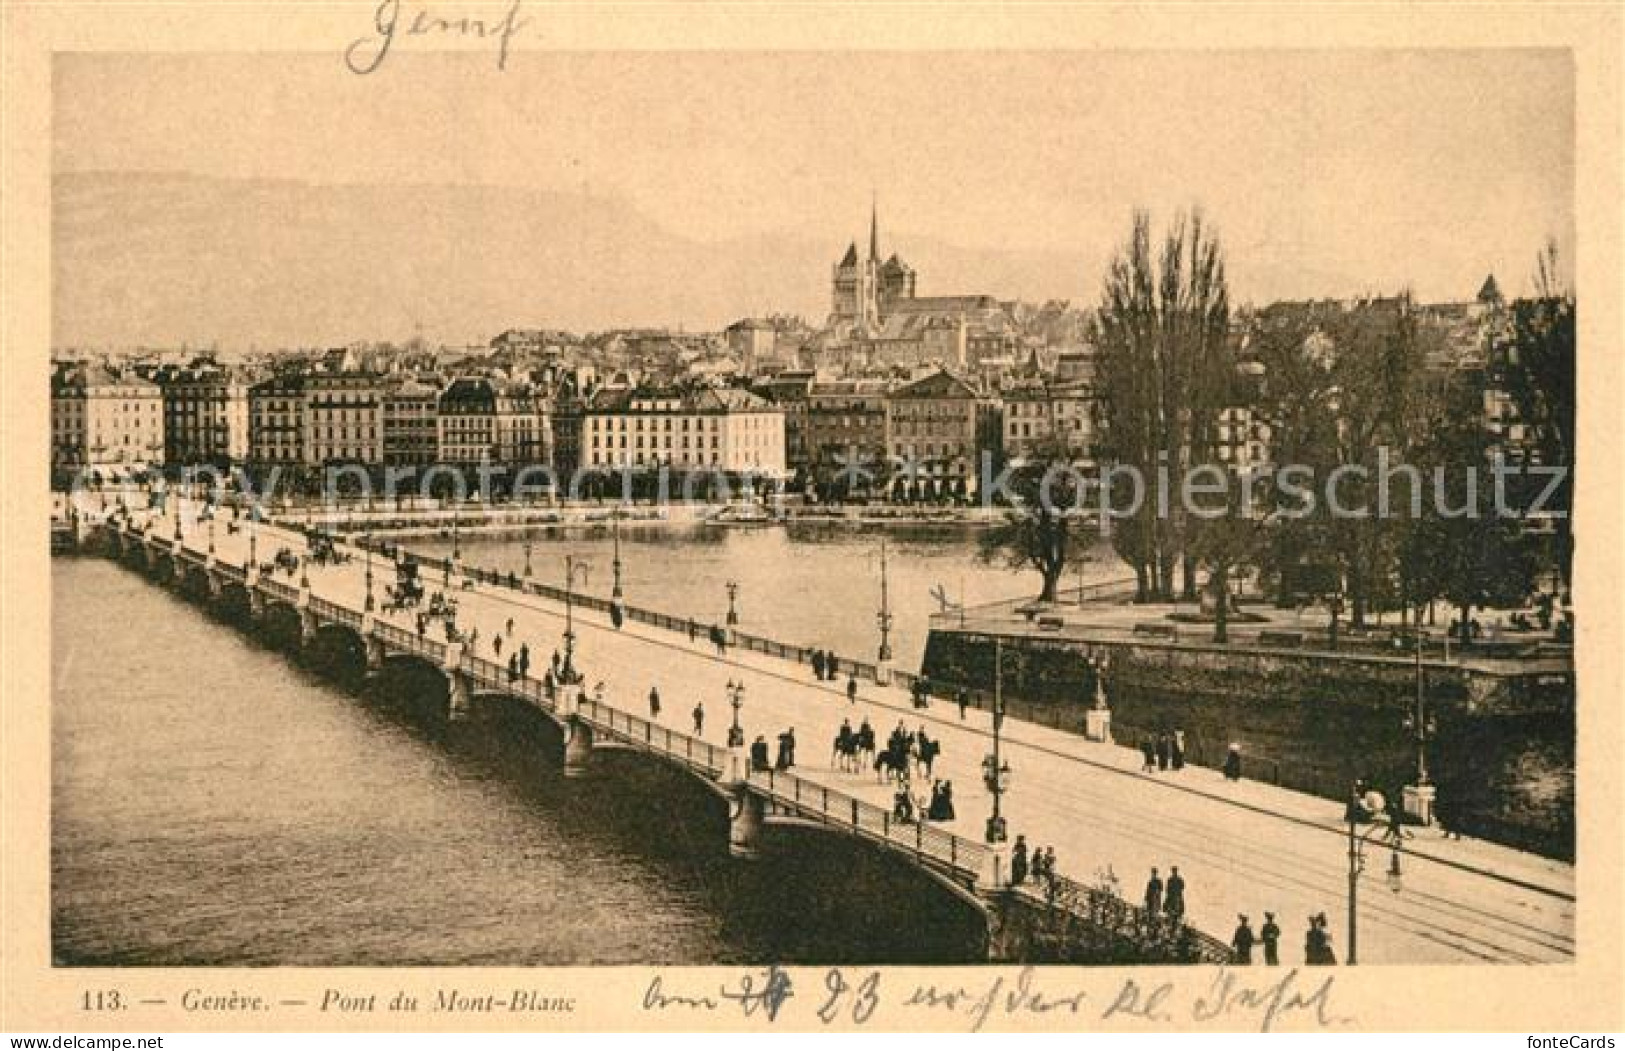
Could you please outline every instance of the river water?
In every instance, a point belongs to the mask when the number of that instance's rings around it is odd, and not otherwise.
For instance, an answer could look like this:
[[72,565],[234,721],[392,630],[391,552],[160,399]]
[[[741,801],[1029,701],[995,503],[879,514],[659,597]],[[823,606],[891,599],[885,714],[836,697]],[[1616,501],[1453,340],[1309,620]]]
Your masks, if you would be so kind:
[[625,753],[605,755],[590,777],[566,781],[557,766],[558,742],[518,712],[499,712],[434,735],[364,696],[343,691],[134,572],[102,559],[74,558],[53,561],[53,955],[63,965],[484,965],[949,962],[976,960],[981,929],[963,905],[884,856],[820,833],[815,845],[747,863],[728,857],[724,805],[684,776]]
[[[891,640],[898,668],[916,670],[925,650],[929,615],[942,608],[932,592],[971,606],[1037,593],[1040,581],[1035,570],[1018,571],[979,560],[974,532],[955,527],[865,529],[847,525],[820,523],[772,527],[666,526],[621,528],[623,597],[628,604],[697,620],[703,625],[724,622],[728,608],[727,580],[736,581],[740,630],[792,644],[834,649],[840,656],[873,662],[879,641],[881,538],[886,540],[888,604],[893,616]],[[531,538],[534,579],[563,586],[565,556],[587,557],[591,567],[582,591],[608,599],[613,585],[613,541],[608,527],[549,531]],[[505,572],[522,573],[526,557],[522,540],[461,537],[459,545],[464,564]],[[1106,545],[1096,545],[1063,578],[1062,590],[1128,574]],[[409,541],[409,548],[442,558],[453,550],[448,539]]]

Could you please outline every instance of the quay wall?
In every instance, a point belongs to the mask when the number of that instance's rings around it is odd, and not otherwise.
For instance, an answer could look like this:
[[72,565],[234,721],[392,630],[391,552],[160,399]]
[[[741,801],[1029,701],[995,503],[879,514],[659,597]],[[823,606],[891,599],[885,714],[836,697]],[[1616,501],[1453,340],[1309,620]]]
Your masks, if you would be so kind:
[[[1231,743],[1241,746],[1244,775],[1334,799],[1344,798],[1354,777],[1367,777],[1390,794],[1415,779],[1417,748],[1411,719],[1416,705],[1416,668],[1412,661],[1146,641],[1053,639],[1009,635],[1003,639],[1001,665],[1009,715],[1079,733],[1095,692],[1092,659],[1104,667],[1114,740],[1131,746],[1162,730],[1185,730],[1188,763],[1219,768]],[[1567,671],[1424,661],[1425,709],[1436,725],[1426,753],[1432,780],[1439,786],[1441,813],[1463,831],[1567,860],[1573,857],[1574,675]],[[994,635],[972,630],[932,628],[922,670],[943,693],[963,683],[984,707],[993,685]]]

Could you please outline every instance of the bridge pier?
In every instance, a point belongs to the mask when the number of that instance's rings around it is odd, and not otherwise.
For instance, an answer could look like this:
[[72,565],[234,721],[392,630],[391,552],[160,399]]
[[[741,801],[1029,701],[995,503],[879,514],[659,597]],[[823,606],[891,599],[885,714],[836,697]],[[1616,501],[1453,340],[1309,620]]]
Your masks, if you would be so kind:
[[298,609],[300,624],[301,648],[307,647],[312,643],[319,627],[320,623],[317,617],[307,604],[308,596],[302,595]]
[[368,673],[380,671],[388,653],[382,640],[375,636],[374,631],[376,620],[371,614],[364,614],[360,631],[365,649],[366,666]]
[[593,749],[593,737],[591,727],[578,718],[572,717],[565,722],[565,730],[563,775],[568,778],[582,777],[587,774]]
[[729,849],[731,855],[737,858],[753,858],[758,856],[760,849],[760,841],[765,821],[765,804],[762,798],[741,785],[734,789],[730,803]]
[[459,668],[462,655],[462,645],[458,643],[447,643],[442,668],[448,683],[448,719],[452,722],[462,722],[468,719],[472,710],[473,684]]

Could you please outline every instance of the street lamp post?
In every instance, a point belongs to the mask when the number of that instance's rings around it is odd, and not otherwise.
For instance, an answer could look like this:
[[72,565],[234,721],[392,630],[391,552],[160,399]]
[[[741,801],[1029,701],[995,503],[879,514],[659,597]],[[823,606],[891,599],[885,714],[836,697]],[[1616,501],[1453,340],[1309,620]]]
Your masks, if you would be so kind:
[[612,585],[612,600],[619,605],[623,597],[622,580],[622,563],[620,549],[619,525],[621,514],[621,509],[618,505],[614,510],[611,517],[613,550],[612,567],[613,580]]
[[532,552],[533,546],[531,542],[527,540],[524,544],[525,563],[524,568],[524,575],[527,579],[532,576]]
[[245,567],[245,571],[257,567],[257,523],[251,519],[250,526],[249,548],[248,563]]
[[738,625],[739,621],[736,605],[736,601],[739,585],[736,581],[729,580],[725,585],[727,591],[729,604],[725,622],[730,626]]
[[1416,784],[1405,788],[1404,809],[1411,812],[1425,825],[1431,825],[1436,791],[1430,780],[1427,762],[1427,749],[1435,731],[1435,723],[1426,706],[1422,636],[1419,627],[1416,632],[1415,657],[1415,689],[1414,708],[1405,718],[1406,728],[1412,730],[1416,749]]
[[1008,791],[1011,777],[1010,765],[1001,756],[1001,742],[1004,707],[1002,695],[1002,640],[995,638],[995,687],[992,720],[993,729],[992,752],[983,759],[984,782],[992,796],[992,812],[986,825],[985,841],[994,846],[1008,841],[1006,822],[1001,812],[1001,796]]
[[880,553],[880,606],[877,618],[880,634],[878,660],[883,664],[892,661],[892,651],[889,639],[889,634],[893,621],[893,616],[889,608],[889,597],[887,571],[886,540],[882,535]]
[[[1369,791],[1362,797],[1359,792],[1360,786],[1357,782],[1351,791],[1348,819],[1348,965],[1355,965],[1358,959],[1357,906],[1358,884],[1365,867],[1366,849],[1383,830],[1379,825],[1374,824],[1362,833],[1358,827],[1361,817],[1367,815],[1373,820],[1383,815],[1388,805],[1380,792]],[[1402,876],[1399,841],[1396,834],[1399,827],[1396,822],[1388,833],[1392,852],[1387,877],[1388,887],[1397,895],[1402,888]]]
[[372,613],[375,608],[375,602],[373,586],[373,580],[372,557],[370,541],[370,534],[364,534],[362,540],[365,562],[365,584],[366,590],[364,608],[365,612]]
[[731,748],[743,747],[745,735],[739,720],[739,715],[744,702],[745,684],[741,681],[737,683],[730,679],[726,687],[728,698],[728,702],[732,710],[733,720],[727,736],[727,746]]
[[215,536],[215,522],[212,514],[209,520],[208,535],[208,553],[212,556],[216,553]]
[[567,554],[565,558],[566,564],[566,628],[564,633],[565,649],[561,677],[566,682],[573,682],[575,673],[573,659],[576,635],[573,629],[573,591],[578,572],[583,584],[588,581],[590,574],[590,563],[572,554]]

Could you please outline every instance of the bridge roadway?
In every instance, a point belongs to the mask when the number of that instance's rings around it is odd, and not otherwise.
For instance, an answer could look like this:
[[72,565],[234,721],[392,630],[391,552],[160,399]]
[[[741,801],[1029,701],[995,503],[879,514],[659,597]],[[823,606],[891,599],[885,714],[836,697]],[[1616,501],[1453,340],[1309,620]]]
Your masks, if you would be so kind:
[[[1137,751],[1010,719],[1005,722],[1003,745],[1014,775],[1003,805],[1011,830],[1036,846],[1054,846],[1060,873],[1091,886],[1105,870],[1115,873],[1123,895],[1137,902],[1152,866],[1166,876],[1173,865],[1185,876],[1189,921],[1199,929],[1227,937],[1240,913],[1250,916],[1255,933],[1270,910],[1283,930],[1283,963],[1299,963],[1308,915],[1326,912],[1340,962],[1347,948],[1348,839],[1339,804],[1256,782],[1227,783],[1217,772],[1190,766],[1177,773],[1142,775]],[[926,712],[912,709],[906,690],[862,681],[855,705],[846,701],[843,682],[818,683],[805,665],[731,647],[722,658],[707,640],[628,621],[620,629],[578,606],[574,613],[578,662],[590,690],[602,682],[605,701],[624,712],[646,716],[649,688],[661,690],[663,724],[687,735],[696,700],[706,707],[703,739],[721,746],[732,717],[724,686],[734,680],[746,685],[741,721],[748,740],[795,728],[799,776],[889,810],[891,791],[871,774],[835,771],[829,746],[842,720],[870,719],[882,741],[895,725],[923,726],[943,744],[935,775],[954,782],[957,819],[937,826],[977,843],[992,807],[979,770],[992,738],[989,716],[974,710],[962,721],[956,707],[938,701]],[[1567,962],[1574,957],[1574,874],[1571,866],[1474,839],[1444,841],[1435,830],[1421,829],[1404,845],[1402,889],[1391,892],[1385,879],[1389,850],[1373,843],[1358,890],[1360,963]],[[497,586],[462,587],[452,575],[460,628],[478,628],[478,657],[496,660],[491,641],[513,620],[500,660],[521,643],[529,643],[535,675],[562,644],[564,604]],[[308,567],[312,594],[359,611],[365,594],[363,557],[342,565]],[[219,560],[241,566],[248,554],[248,529],[229,535],[222,523],[214,536]],[[263,563],[284,543],[302,555],[302,537],[261,524],[256,555]],[[187,517],[185,546],[195,552],[207,547],[206,529]],[[392,569],[375,557],[375,586],[380,597]],[[379,618],[415,634],[412,613]],[[157,536],[173,536],[174,518],[153,519]],[[424,570],[427,588],[440,586],[441,573]]]

